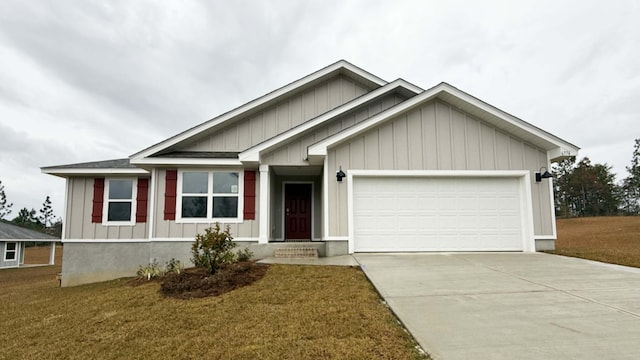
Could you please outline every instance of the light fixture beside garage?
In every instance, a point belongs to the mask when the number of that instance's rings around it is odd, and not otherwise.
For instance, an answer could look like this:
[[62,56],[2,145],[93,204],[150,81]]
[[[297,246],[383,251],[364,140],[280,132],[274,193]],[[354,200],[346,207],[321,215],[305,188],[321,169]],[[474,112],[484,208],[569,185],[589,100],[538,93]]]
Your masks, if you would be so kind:
[[[544,179],[548,178],[552,178],[553,176],[552,174],[548,172],[546,167],[541,167],[538,172],[535,173],[535,178],[536,182],[541,182],[544,177]],[[544,168],[544,172],[543,170]]]
[[336,174],[336,178],[337,182],[342,182],[342,179],[347,176],[346,175],[342,170],[341,165],[339,169],[339,170]]

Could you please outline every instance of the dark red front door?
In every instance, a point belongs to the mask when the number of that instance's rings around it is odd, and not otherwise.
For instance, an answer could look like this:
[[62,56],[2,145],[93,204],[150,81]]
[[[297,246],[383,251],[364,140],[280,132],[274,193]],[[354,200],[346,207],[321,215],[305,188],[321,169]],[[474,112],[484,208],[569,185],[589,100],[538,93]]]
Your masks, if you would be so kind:
[[285,240],[311,240],[311,202],[312,184],[285,184]]

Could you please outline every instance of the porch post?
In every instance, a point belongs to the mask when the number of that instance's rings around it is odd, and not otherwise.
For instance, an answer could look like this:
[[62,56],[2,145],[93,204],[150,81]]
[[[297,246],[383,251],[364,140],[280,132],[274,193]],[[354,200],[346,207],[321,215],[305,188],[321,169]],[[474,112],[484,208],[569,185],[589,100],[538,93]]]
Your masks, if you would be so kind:
[[51,243],[50,256],[49,261],[49,265],[54,265],[55,258],[55,254],[56,242],[52,241]]
[[260,165],[259,169],[260,173],[260,192],[259,196],[260,200],[259,205],[259,237],[258,244],[267,244],[269,239],[269,177],[269,165]]

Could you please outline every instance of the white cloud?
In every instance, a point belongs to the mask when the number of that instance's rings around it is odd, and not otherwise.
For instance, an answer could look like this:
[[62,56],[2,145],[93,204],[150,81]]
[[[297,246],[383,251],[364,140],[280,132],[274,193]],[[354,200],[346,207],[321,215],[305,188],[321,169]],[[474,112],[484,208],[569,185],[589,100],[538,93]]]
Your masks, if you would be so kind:
[[51,194],[57,215],[62,215],[63,180],[38,173],[41,166],[124,157],[343,58],[389,81],[401,77],[426,89],[444,80],[504,110],[582,147],[581,155],[612,166],[624,178],[624,167],[630,161],[634,137],[640,137],[640,102],[636,99],[640,89],[640,35],[636,23],[640,15],[640,4],[633,1],[600,2],[536,1],[286,1],[268,2],[243,0],[234,2],[169,2],[135,1],[94,2],[2,1],[0,5],[0,177],[14,206],[39,208],[45,196]]

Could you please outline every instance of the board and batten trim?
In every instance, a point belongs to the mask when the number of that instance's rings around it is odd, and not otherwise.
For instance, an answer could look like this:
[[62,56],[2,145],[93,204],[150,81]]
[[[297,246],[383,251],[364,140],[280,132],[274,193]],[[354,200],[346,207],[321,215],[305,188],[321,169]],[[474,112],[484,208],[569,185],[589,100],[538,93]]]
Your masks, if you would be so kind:
[[[126,239],[67,239],[60,241],[63,243],[142,243],[165,242],[193,242],[195,239],[195,237],[191,237],[187,238],[184,237],[178,238],[160,237],[158,238],[148,238]],[[258,242],[259,239],[256,237],[238,237],[233,239],[233,241],[240,242]]]
[[[533,203],[531,195],[530,180],[530,172],[525,170],[500,170],[496,171],[488,170],[347,170],[347,179],[348,193],[347,200],[348,220],[348,253],[353,254],[355,249],[354,208],[354,178],[363,177],[420,177],[443,178],[449,177],[468,178],[519,178],[521,199],[522,229],[522,248],[524,252],[535,252],[535,247],[533,213]],[[476,251],[482,251],[481,247]]]

